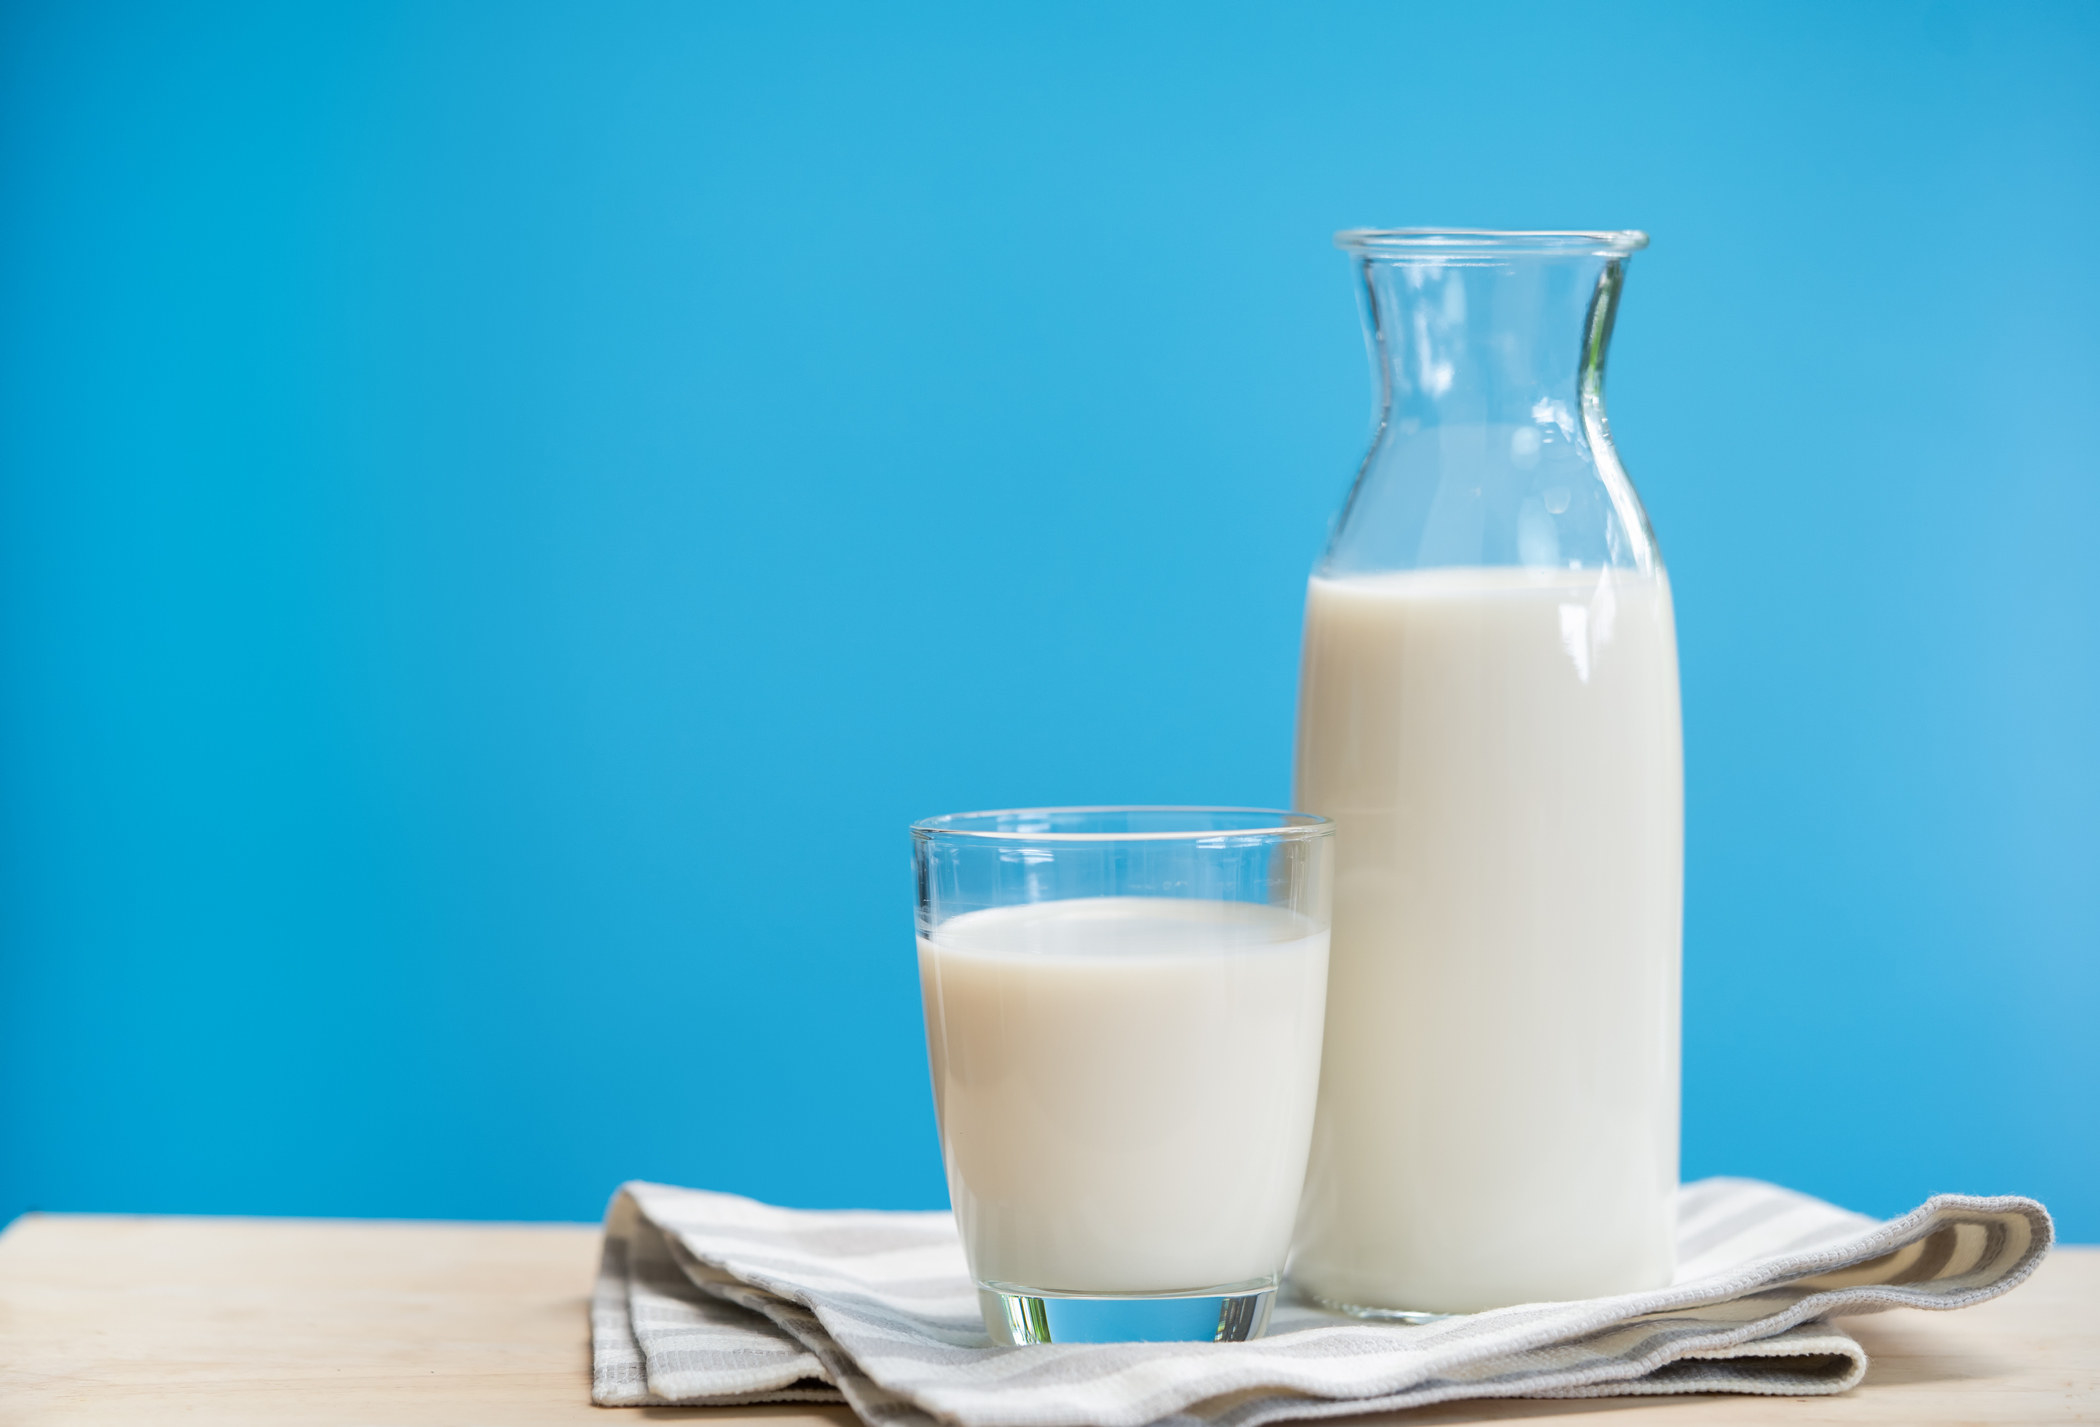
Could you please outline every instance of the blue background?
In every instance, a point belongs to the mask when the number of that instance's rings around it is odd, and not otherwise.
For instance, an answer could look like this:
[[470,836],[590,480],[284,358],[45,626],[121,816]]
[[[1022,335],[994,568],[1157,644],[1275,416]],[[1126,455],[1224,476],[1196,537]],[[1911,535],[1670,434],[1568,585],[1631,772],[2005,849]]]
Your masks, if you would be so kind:
[[1689,751],[1685,1172],[1764,1175],[1878,1213],[1943,1189],[2042,1195],[2077,1239],[2100,1225],[2100,8],[2064,6],[869,6],[45,4],[10,5],[0,37],[0,637],[0,1219],[26,1208],[588,1219],[629,1175],[727,1188],[795,1204],[938,1205],[942,1197],[908,939],[907,821],[936,811],[1037,802],[1286,800],[1301,587],[1365,439],[1368,385],[1338,226],[1644,226],[1612,358],[1613,420],[1678,584]]

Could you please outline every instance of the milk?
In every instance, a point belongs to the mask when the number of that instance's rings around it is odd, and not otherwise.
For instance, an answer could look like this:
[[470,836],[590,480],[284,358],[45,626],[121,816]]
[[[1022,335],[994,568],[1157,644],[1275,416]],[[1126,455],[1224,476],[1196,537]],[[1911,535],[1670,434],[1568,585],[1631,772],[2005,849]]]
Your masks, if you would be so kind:
[[918,944],[935,1094],[952,1202],[976,1277],[1022,1288],[1090,1292],[1164,1292],[1238,1284],[1276,1274],[1286,1255],[1304,1173],[1318,1082],[1328,950],[1328,935],[1287,909],[1247,903],[1144,897],[1094,897],[1005,907],[953,916]]
[[1307,603],[1295,804],[1338,822],[1329,1005],[1317,1129],[1290,1273],[1328,1303],[1446,1313],[1665,1285],[1673,1274],[1672,1201],[1677,1174],[1681,861],[1681,752],[1673,618],[1666,579],[1588,570],[1453,568],[1312,580]]

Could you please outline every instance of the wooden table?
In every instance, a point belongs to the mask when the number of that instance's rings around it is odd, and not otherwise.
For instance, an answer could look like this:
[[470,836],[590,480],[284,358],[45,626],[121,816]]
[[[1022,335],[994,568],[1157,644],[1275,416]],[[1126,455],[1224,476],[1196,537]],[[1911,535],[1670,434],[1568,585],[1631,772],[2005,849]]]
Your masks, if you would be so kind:
[[[28,1215],[0,1234],[0,1424],[278,1423],[285,1424],[591,1424],[604,1427],[688,1418],[772,1427],[852,1427],[844,1408],[600,1410],[588,1405],[586,1297],[597,1253],[593,1226]],[[1568,1427],[1710,1423],[2004,1423],[2100,1421],[2100,1248],[2059,1249],[2028,1284],[1983,1307],[1943,1315],[1906,1310],[1847,1321],[1874,1360],[1864,1386],[1839,1398],[1726,1397],[1475,1403],[1382,1416],[1390,1427],[1523,1418],[1575,1417]]]

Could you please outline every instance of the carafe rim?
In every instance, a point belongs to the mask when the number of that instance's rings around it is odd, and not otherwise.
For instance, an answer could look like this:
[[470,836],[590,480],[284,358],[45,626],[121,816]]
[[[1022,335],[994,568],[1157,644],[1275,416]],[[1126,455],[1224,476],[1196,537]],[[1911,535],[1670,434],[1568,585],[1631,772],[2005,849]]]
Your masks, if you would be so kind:
[[1398,228],[1354,228],[1338,231],[1333,238],[1336,246],[1362,257],[1513,257],[1522,255],[1624,257],[1646,247],[1650,238],[1641,230],[1506,230],[1430,227]]

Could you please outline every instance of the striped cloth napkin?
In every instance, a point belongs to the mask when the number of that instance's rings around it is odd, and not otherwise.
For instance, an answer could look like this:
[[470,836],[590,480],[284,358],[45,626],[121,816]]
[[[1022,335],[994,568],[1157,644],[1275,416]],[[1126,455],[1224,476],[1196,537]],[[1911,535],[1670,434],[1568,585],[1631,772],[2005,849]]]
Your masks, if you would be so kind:
[[845,1401],[867,1423],[915,1427],[1138,1427],[1174,1416],[1179,1427],[1229,1427],[1402,1408],[1465,1398],[1728,1392],[1798,1395],[1842,1392],[1862,1379],[1865,1353],[1826,1317],[1894,1306],[1957,1309],[2003,1293],[2029,1275],[2054,1238],[2047,1211],[2031,1198],[1945,1195],[1884,1223],[1757,1180],[1710,1179],[1683,1186],[1678,1202],[1680,1271],[1672,1287],[1601,1299],[1517,1306],[1410,1327],[1362,1322],[1294,1303],[1278,1303],[1267,1337],[1246,1344],[1156,1343],[990,1346],[950,1214],[784,1209],[729,1195],[636,1182],[621,1187],[609,1208],[593,1312],[594,1402],[609,1406]]

